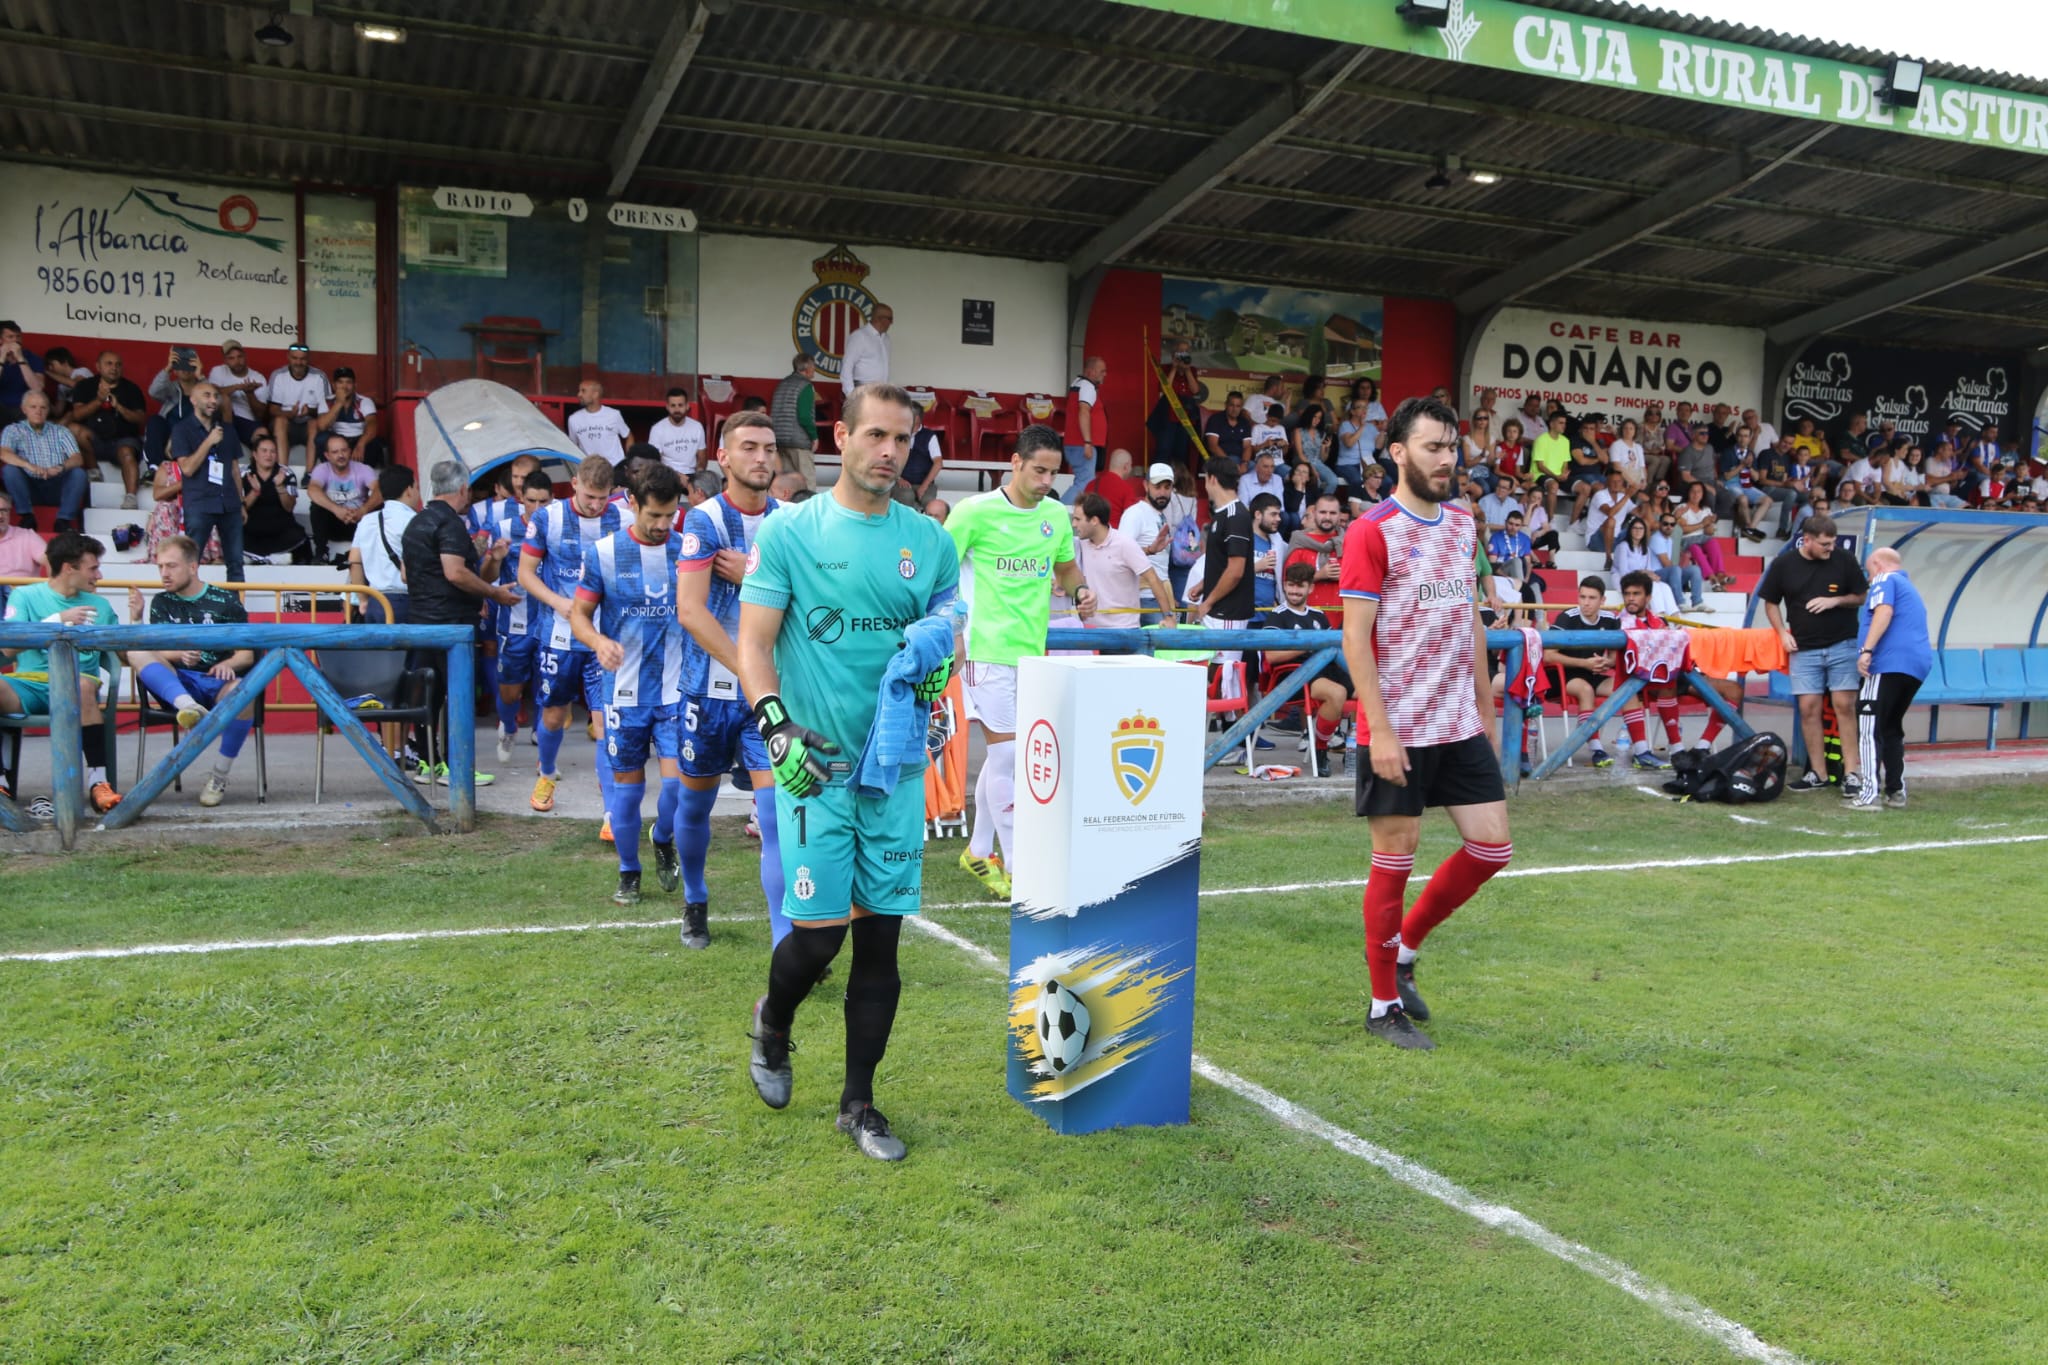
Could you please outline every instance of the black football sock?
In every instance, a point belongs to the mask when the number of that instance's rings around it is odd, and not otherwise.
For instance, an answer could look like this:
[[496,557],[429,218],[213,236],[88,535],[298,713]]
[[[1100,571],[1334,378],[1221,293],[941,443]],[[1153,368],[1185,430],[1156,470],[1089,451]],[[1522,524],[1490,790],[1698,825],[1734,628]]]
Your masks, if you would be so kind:
[[902,923],[898,915],[877,915],[854,920],[851,932],[853,943],[852,965],[845,994],[846,1073],[840,1106],[842,1112],[857,1102],[873,1103],[873,1076],[886,1051],[901,992],[898,953]]
[[105,732],[102,723],[95,722],[81,727],[81,748],[85,766],[90,770],[104,770],[106,766],[105,743]]
[[841,947],[847,935],[847,928],[844,924],[815,928],[799,927],[784,937],[772,952],[767,1001],[762,1011],[762,1022],[766,1027],[779,1031],[787,1031],[798,1007],[810,993]]

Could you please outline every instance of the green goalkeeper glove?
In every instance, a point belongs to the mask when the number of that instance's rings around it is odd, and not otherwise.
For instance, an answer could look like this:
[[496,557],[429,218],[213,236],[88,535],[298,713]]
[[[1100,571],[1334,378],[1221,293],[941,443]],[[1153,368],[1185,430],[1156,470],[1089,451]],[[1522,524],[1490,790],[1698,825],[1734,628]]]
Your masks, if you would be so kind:
[[954,656],[949,655],[914,686],[914,694],[921,702],[933,702],[942,696],[949,682],[954,664]]
[[839,754],[840,749],[832,740],[794,723],[777,694],[766,694],[753,707],[754,722],[765,744],[776,783],[796,798],[808,797],[818,791],[830,776],[830,769],[823,756]]

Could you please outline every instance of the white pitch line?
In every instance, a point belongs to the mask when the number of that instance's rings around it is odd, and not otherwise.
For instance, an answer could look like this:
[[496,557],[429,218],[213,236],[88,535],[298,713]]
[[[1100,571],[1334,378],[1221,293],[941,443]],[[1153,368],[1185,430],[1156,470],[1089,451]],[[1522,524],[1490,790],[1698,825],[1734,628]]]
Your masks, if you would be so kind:
[[[1402,1183],[1486,1225],[1509,1234],[1631,1295],[1671,1320],[1713,1338],[1738,1357],[1774,1365],[1801,1365],[1799,1357],[1763,1341],[1747,1328],[1715,1312],[1690,1297],[1648,1279],[1621,1262],[1557,1234],[1510,1207],[1490,1202],[1436,1172],[1336,1125],[1197,1053],[1192,1059],[1195,1073],[1257,1105],[1285,1126],[1318,1139],[1375,1166]],[[928,919],[918,917],[909,922],[928,935],[961,950],[992,969],[1007,972],[1006,965],[990,950]]]
[[[60,963],[79,960],[205,954],[263,949],[340,946],[518,935],[537,935],[673,927],[682,923],[678,918],[646,921],[613,921],[563,925],[501,926],[456,929],[416,930],[263,940],[238,940],[0,953],[0,962]],[[1722,855],[1645,861],[1625,864],[1580,864],[1506,869],[1496,875],[1499,879],[1698,868],[1822,858],[1840,858],[1907,852],[2048,842],[2048,834],[2027,834],[1992,838],[1925,841],[1884,846],[1813,849],[1761,854]],[[1198,893],[1202,898],[1255,894],[1271,894],[1362,887],[1363,878],[1255,886],[1207,888]],[[925,912],[974,909],[1003,910],[1008,908],[994,901],[937,903],[920,907]],[[766,914],[711,915],[713,921],[735,923],[762,920]],[[1426,883],[1427,875],[1410,877],[1410,886]]]
[[[684,922],[679,918],[653,920],[609,921],[562,925],[504,926],[396,931],[293,938],[134,945],[0,954],[0,962],[30,962],[59,963],[83,960],[157,956],[200,955],[237,951],[463,939],[497,936],[537,935],[677,927]],[[764,915],[716,915],[708,917],[714,922],[740,922],[766,919]]]

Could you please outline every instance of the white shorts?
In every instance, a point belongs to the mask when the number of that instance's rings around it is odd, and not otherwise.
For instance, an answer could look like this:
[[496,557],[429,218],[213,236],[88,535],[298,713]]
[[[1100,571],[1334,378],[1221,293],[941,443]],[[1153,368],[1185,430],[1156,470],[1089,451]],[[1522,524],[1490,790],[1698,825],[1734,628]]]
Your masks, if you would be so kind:
[[970,662],[964,669],[964,688],[974,720],[980,722],[986,732],[1014,734],[1016,730],[1018,671],[1014,665]]

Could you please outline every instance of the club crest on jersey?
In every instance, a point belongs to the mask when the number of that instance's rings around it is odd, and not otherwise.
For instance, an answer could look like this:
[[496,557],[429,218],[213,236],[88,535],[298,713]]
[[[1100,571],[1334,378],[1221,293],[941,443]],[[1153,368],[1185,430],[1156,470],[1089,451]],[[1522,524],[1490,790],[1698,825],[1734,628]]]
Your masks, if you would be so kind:
[[862,286],[871,269],[842,243],[811,263],[818,283],[799,298],[792,315],[792,339],[800,353],[809,358],[822,376],[838,377],[846,343],[851,334],[870,319],[879,302]]
[[1165,745],[1163,728],[1158,721],[1138,713],[1120,720],[1110,739],[1110,753],[1114,778],[1118,789],[1133,806],[1141,805],[1155,787],[1162,768]]
[[1041,536],[1048,539],[1054,535],[1054,529],[1050,522],[1042,520],[1040,530]]
[[813,898],[816,892],[816,886],[811,876],[811,871],[806,864],[798,868],[791,888],[792,892],[798,900],[807,902]]
[[750,575],[757,570],[760,562],[760,552],[758,544],[749,549],[746,560],[746,573]]
[[695,533],[686,533],[682,536],[681,547],[681,553],[684,557],[693,558],[699,554],[701,549],[701,540]]
[[917,571],[912,551],[906,547],[899,550],[899,561],[897,567],[898,575],[907,580],[913,579]]

